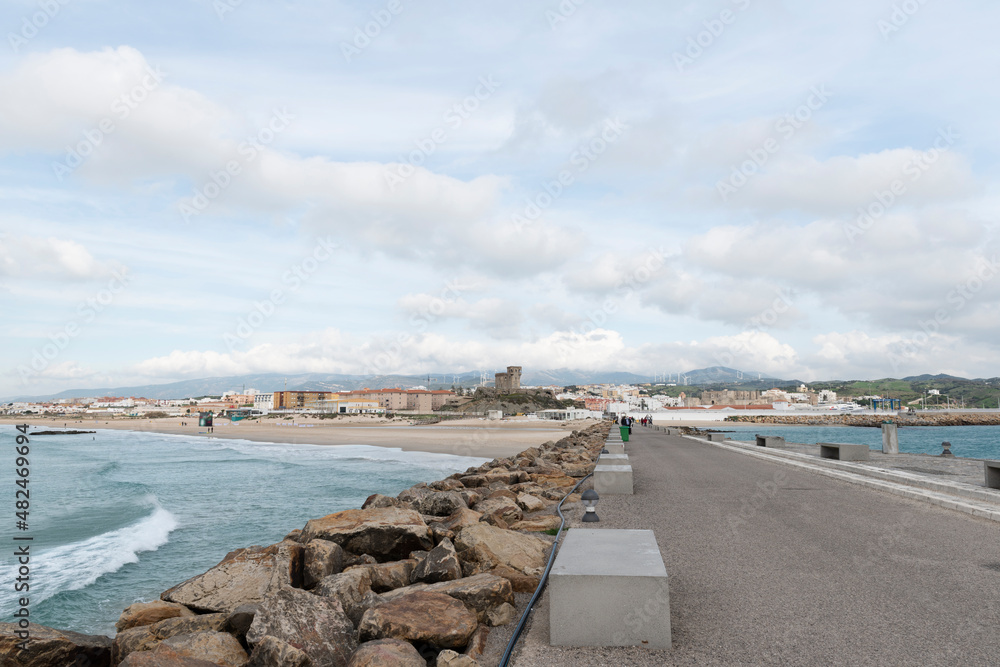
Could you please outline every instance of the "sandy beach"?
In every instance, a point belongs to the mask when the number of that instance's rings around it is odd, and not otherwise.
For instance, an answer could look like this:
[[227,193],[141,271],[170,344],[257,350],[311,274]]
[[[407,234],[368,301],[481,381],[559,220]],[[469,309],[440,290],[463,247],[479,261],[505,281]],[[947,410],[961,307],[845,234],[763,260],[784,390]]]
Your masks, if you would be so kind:
[[293,420],[270,419],[230,423],[224,420],[217,421],[212,433],[197,425],[197,418],[129,419],[96,420],[46,419],[29,417],[18,419],[8,418],[0,419],[0,424],[9,425],[29,423],[35,429],[61,429],[92,430],[109,429],[246,440],[260,442],[326,445],[366,445],[435,453],[492,458],[510,456],[530,447],[561,438],[573,431],[583,429],[593,424],[594,420],[566,422],[532,420],[490,421],[475,418],[448,421],[430,425],[411,425],[405,421],[355,417],[335,420],[297,417]]

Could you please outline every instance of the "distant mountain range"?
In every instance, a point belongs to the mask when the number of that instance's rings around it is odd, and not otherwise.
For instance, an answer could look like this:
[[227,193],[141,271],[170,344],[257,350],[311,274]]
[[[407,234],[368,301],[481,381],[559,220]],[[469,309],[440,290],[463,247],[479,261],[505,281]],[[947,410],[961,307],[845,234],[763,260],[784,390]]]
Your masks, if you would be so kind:
[[[424,375],[359,375],[308,373],[300,374],[260,374],[206,378],[162,384],[74,389],[47,396],[17,396],[0,399],[0,402],[35,401],[108,396],[130,396],[154,399],[173,399],[220,395],[225,392],[251,388],[266,392],[283,390],[298,391],[305,390],[344,391],[357,389],[425,386],[432,389],[447,389],[453,386],[473,387],[481,384],[480,372],[436,373]],[[725,367],[716,366],[671,375],[666,378],[623,372],[599,372],[564,369],[525,371],[522,376],[522,384],[529,385],[637,384],[650,382],[682,384],[691,386],[712,385],[736,385],[748,389],[762,389],[799,383],[799,381],[775,378],[755,371],[742,371]],[[926,374],[902,379],[912,382],[968,380],[945,374],[933,375]],[[491,383],[493,379],[491,372],[486,379]]]

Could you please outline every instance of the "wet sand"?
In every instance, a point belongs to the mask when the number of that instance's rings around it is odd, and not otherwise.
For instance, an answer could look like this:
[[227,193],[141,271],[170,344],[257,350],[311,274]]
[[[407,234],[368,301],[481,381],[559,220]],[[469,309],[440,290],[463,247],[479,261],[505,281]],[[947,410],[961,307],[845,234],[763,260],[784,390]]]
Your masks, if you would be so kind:
[[593,424],[594,420],[566,422],[532,420],[512,421],[490,421],[478,419],[463,419],[428,425],[411,425],[406,421],[363,418],[329,420],[310,418],[287,420],[271,419],[237,422],[217,421],[212,433],[197,424],[197,418],[131,419],[99,420],[43,419],[29,418],[0,418],[0,424],[8,425],[28,423],[35,429],[60,429],[91,430],[108,429],[246,440],[260,442],[326,445],[366,445],[445,454],[491,458],[511,456],[529,447],[560,439],[574,430],[579,430]]

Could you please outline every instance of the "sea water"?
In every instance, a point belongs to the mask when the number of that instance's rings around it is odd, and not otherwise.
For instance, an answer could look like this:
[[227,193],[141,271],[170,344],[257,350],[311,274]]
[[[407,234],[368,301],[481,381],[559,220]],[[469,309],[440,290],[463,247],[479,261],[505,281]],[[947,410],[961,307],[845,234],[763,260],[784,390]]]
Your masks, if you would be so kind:
[[[327,446],[257,443],[249,441],[105,430],[92,434],[30,437],[30,496],[29,531],[15,530],[14,483],[14,427],[0,426],[0,449],[8,458],[2,473],[9,508],[0,535],[4,535],[0,610],[14,610],[18,597],[29,597],[31,622],[89,634],[114,634],[114,624],[123,609],[133,602],[158,599],[162,591],[212,567],[234,548],[276,543],[292,529],[301,528],[308,519],[360,506],[370,493],[394,494],[420,481],[432,481],[483,463],[486,459],[365,446]],[[13,534],[31,536],[30,592],[14,593]]]
[[[942,453],[942,442],[947,441],[952,444],[951,451],[956,457],[996,459],[1000,458],[1000,426],[949,426],[945,427],[919,426],[910,427],[897,426],[900,453],[928,454],[937,455]],[[872,449],[881,450],[882,444],[881,428],[874,427],[804,426],[787,426],[763,424],[730,424],[722,422],[710,429],[730,433],[730,439],[742,441],[754,441],[756,434],[782,436],[789,442],[811,444],[826,442],[865,444]]]

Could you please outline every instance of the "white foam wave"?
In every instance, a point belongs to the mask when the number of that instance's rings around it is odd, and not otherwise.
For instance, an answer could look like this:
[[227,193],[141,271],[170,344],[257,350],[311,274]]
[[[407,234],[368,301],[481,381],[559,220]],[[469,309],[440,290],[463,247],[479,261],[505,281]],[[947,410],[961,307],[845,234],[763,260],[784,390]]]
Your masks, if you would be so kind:
[[115,572],[130,563],[138,562],[140,553],[154,551],[168,542],[170,533],[178,527],[178,521],[169,511],[156,504],[152,514],[129,526],[95,536],[85,540],[49,549],[32,555],[31,585],[32,603],[37,604],[63,591],[79,590],[92,584],[103,575]]

